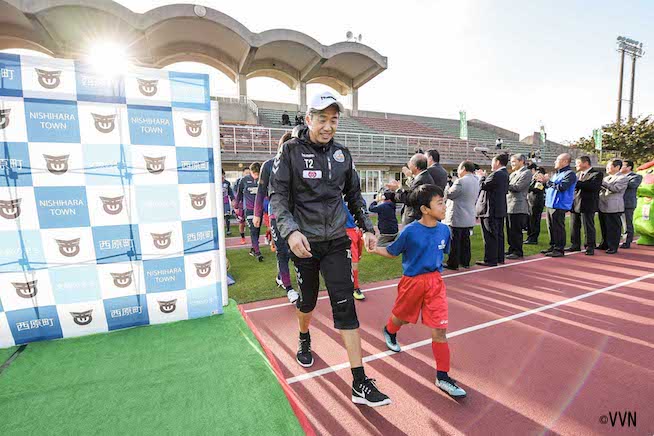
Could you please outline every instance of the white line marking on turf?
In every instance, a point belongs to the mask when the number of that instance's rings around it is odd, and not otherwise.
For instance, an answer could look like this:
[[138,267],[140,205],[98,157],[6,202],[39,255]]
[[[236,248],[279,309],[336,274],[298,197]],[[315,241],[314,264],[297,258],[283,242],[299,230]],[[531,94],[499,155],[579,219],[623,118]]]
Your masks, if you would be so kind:
[[[477,273],[494,270],[495,269],[504,268],[540,261],[546,260],[555,258],[542,256],[544,257],[525,260],[492,267],[487,267],[466,271],[443,275],[444,279],[460,276]],[[272,305],[249,309],[245,310],[245,313],[249,313],[254,312],[289,306],[294,305],[291,303],[281,303]],[[364,293],[398,286],[396,282],[395,284],[385,285],[361,290]],[[583,251],[578,252],[565,253],[566,256],[582,253]],[[320,300],[329,299],[328,295],[317,298]]]
[[[646,275],[597,290],[592,291],[570,298],[509,316],[458,330],[447,334],[448,339],[454,337],[486,328],[521,318],[550,309],[567,304],[631,284],[654,277],[654,272]],[[289,378],[286,380],[288,384],[299,382],[341,370],[349,367],[349,362],[336,365],[312,372]],[[364,363],[384,358],[398,353],[389,350],[376,354],[367,356],[362,359]],[[429,339],[417,342],[402,347],[401,353],[430,344],[432,340]]]

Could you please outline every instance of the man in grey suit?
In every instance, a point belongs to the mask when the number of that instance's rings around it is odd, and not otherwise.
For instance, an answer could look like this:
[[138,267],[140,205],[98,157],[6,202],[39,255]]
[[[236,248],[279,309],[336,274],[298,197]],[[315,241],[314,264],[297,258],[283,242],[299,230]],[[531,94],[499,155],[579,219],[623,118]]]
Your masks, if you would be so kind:
[[446,190],[447,208],[444,222],[451,227],[452,235],[449,258],[445,267],[451,270],[457,270],[460,265],[469,269],[471,259],[470,230],[474,227],[476,219],[475,205],[479,192],[479,182],[474,173],[474,164],[469,161],[463,161],[458,168],[458,179]]
[[637,205],[637,190],[642,181],[643,177],[638,174],[633,172],[634,163],[630,160],[625,160],[621,169],[621,173],[628,179],[628,185],[624,195],[624,203],[625,211],[622,217],[626,230],[626,239],[624,243],[620,245],[620,248],[628,249],[633,241],[634,233],[633,217],[635,209]]
[[400,189],[400,181],[394,180],[387,184],[386,187],[395,192],[395,196],[396,202],[400,202],[404,204],[402,211],[402,224],[407,225],[416,220],[416,212],[410,207],[406,203],[411,192],[421,185],[426,184],[435,184],[427,169],[427,159],[423,153],[417,153],[408,161],[408,168],[413,176],[408,189]]
[[507,213],[508,215],[506,220],[507,236],[509,247],[506,253],[506,259],[518,259],[524,257],[523,248],[523,241],[522,230],[528,225],[529,211],[529,205],[527,199],[528,192],[532,177],[530,170],[526,166],[526,157],[522,154],[515,154],[511,156],[510,163],[513,171],[509,176],[509,183],[507,197]]
[[618,159],[612,159],[607,162],[606,168],[607,174],[602,183],[602,187],[599,197],[599,217],[602,243],[596,248],[606,250],[606,254],[617,254],[619,245],[621,229],[621,216],[624,211],[624,194],[628,185],[628,180],[626,176],[620,172],[622,165],[622,161]]

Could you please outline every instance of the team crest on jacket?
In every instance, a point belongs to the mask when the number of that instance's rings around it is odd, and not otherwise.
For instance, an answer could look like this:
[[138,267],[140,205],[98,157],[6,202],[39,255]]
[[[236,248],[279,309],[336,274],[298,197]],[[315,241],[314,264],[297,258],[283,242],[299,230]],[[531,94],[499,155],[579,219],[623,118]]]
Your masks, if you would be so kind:
[[343,154],[342,150],[337,150],[333,155],[333,156],[336,161],[341,163],[344,162],[345,158],[344,153]]

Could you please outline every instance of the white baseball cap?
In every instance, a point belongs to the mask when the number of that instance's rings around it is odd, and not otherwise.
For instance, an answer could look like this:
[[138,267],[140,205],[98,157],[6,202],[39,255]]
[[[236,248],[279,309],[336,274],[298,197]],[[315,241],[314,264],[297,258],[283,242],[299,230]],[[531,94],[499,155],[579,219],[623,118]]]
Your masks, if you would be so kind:
[[309,110],[313,109],[318,110],[322,110],[334,104],[336,104],[341,112],[344,112],[344,106],[330,91],[326,91],[319,94],[315,95],[311,100],[308,106]]

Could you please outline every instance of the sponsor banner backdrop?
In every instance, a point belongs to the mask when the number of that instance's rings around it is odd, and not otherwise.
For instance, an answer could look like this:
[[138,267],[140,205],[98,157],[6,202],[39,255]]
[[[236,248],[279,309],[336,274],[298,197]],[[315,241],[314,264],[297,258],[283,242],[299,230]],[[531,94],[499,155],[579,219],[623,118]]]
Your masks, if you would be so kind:
[[107,76],[82,62],[4,54],[0,53],[0,248],[0,348],[38,341],[101,333],[126,328],[221,314],[227,299],[222,203],[216,201],[216,177],[221,167],[217,141],[218,106],[209,97],[209,76],[134,67],[123,75]]

